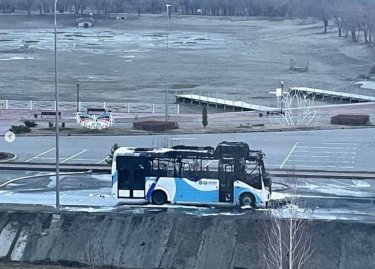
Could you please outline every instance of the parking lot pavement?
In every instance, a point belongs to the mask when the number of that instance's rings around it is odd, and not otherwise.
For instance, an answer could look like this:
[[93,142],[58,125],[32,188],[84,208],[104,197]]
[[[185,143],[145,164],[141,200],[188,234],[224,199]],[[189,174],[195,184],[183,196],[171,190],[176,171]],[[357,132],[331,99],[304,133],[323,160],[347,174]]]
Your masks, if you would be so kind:
[[313,169],[353,169],[356,163],[357,147],[357,143],[322,143],[296,142],[280,166],[280,168]]
[[[98,151],[94,149],[76,148],[72,148],[66,149],[60,151],[59,157],[61,165],[62,164],[84,163],[95,164],[105,164],[105,159],[108,155],[104,155],[102,151]],[[38,153],[26,159],[20,160],[27,163],[31,162],[46,163],[55,163],[56,157],[56,152],[55,148],[49,148]]]

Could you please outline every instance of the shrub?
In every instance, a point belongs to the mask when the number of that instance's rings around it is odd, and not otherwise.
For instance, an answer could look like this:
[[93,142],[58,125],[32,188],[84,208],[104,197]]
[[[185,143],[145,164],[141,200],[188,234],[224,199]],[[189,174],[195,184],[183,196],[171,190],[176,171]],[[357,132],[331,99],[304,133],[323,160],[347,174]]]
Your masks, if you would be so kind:
[[27,133],[31,132],[31,130],[28,126],[24,125],[15,126],[13,124],[9,130],[16,134]]
[[33,121],[25,120],[27,121],[23,121],[25,125],[26,126],[30,128],[36,127],[38,124],[37,124]]
[[333,117],[331,117],[331,124],[340,125],[350,125],[355,126],[368,125],[370,121],[370,119],[369,115],[351,115],[341,114]]
[[65,122],[62,122],[61,127],[61,128],[65,128]]
[[206,106],[203,106],[202,113],[202,123],[205,128],[208,124],[207,106],[206,108]]
[[49,128],[53,128],[54,125],[53,122],[50,121],[48,122]]
[[134,122],[133,124],[133,128],[139,130],[152,131],[157,132],[169,130],[178,129],[178,125],[177,122],[173,122],[169,121],[168,122],[164,121],[142,121],[140,122]]

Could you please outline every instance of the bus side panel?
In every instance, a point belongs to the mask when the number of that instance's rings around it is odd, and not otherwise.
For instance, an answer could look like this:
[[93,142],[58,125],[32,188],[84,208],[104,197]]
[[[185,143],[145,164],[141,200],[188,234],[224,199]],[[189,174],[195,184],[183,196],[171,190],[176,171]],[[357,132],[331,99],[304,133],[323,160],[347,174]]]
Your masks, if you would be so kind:
[[262,192],[266,191],[264,190],[258,190],[243,182],[238,180],[234,182],[234,202],[235,204],[239,204],[239,199],[241,195],[242,194],[248,192],[246,193],[251,193],[255,198],[255,203],[257,206],[261,206],[265,204],[266,200],[264,199],[262,199]]
[[198,181],[192,181],[188,179],[184,178],[176,178],[176,203],[203,203],[201,204],[210,203],[219,203],[219,193],[218,180],[206,179],[202,179]]
[[161,190],[165,192],[167,196],[168,202],[174,203],[176,191],[176,187],[175,178],[157,177],[146,177],[146,182],[145,189],[146,195],[145,199],[151,202],[152,194],[153,192],[157,190]]

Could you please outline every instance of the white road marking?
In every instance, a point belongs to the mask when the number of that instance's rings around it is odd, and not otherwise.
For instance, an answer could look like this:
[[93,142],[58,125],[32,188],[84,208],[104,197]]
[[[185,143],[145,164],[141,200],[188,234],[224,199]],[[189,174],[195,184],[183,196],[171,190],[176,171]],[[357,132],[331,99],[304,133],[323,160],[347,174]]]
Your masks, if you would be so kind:
[[[327,158],[336,159],[340,157],[342,157],[346,159],[350,158],[352,159],[356,159],[356,157],[352,156],[351,157],[341,156],[337,156],[327,155],[323,156],[313,155],[309,155],[309,158]],[[306,155],[302,155],[294,154],[292,155],[293,159],[295,157],[299,157],[306,158]]]
[[320,143],[298,142],[284,161],[280,168],[285,166],[294,167],[317,168],[334,168],[353,169],[356,162],[356,157],[357,143]]
[[283,162],[280,167],[281,170],[285,164],[293,152],[295,148],[296,148],[299,143],[300,142],[296,142],[287,156]]
[[83,150],[76,154],[68,158],[67,158],[60,162],[60,163],[64,163],[78,156],[87,151],[85,148],[84,150]]
[[345,142],[321,142],[317,143],[307,142],[299,142],[299,144],[312,144],[312,145],[316,144],[321,145],[319,144],[330,145],[330,144],[337,145],[357,145],[357,143]]
[[[289,161],[294,162],[312,163],[322,163],[322,161],[320,160],[314,160],[298,159],[289,159]],[[343,161],[337,160],[339,161],[333,160],[329,161],[327,161],[325,162],[332,163],[350,163],[354,164],[356,162],[352,161]]]
[[25,161],[26,162],[30,162],[30,161],[40,157],[41,156],[46,154],[54,150],[55,150],[55,148],[51,148],[53,149],[50,149],[35,156]]
[[335,149],[350,150],[356,150],[356,147],[352,148],[344,147],[339,147],[323,146],[299,146],[299,148],[301,148],[306,149],[304,148],[311,149],[327,149],[327,148],[331,149]]
[[299,153],[309,153],[313,152],[321,154],[350,154],[355,155],[358,153],[351,151],[350,152],[344,151],[302,151],[298,149],[299,150],[295,150],[294,152]]
[[321,165],[308,165],[300,164],[298,165],[287,165],[290,166],[294,167],[311,168],[333,168],[338,169],[336,168],[348,169],[352,169],[355,167],[351,166],[342,166],[326,165],[327,166]]
[[[77,161],[88,161],[93,162],[93,163],[98,161],[98,159],[88,159],[82,158],[78,158],[74,160]],[[51,157],[40,157],[37,159],[46,160],[55,160],[55,158]],[[65,158],[60,158],[60,161],[63,160],[67,159]]]
[[97,164],[99,164],[103,162],[108,158],[106,156],[105,158],[96,163]]

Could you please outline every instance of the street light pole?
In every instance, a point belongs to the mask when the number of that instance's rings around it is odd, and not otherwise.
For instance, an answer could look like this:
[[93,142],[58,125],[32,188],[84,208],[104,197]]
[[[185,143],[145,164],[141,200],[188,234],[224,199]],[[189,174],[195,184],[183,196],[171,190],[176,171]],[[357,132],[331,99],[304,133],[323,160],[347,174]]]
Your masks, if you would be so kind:
[[57,8],[57,1],[59,0],[55,0],[54,7],[54,57],[55,79],[55,110],[56,116],[55,114],[56,144],[56,207],[57,211],[60,211],[60,205],[59,184],[59,169],[60,171],[59,162],[59,111],[58,87],[57,66],[57,24],[56,20]]
[[79,104],[80,90],[80,83],[81,82],[77,81],[77,112],[79,112]]
[[281,114],[283,114],[283,104],[284,106],[283,102],[284,92],[283,94],[284,82],[282,81],[280,82],[281,86],[281,98],[280,96],[281,102],[280,101],[281,109]]
[[166,102],[165,113],[165,121],[168,121],[168,101],[169,83],[169,38],[170,20],[170,13],[169,9],[171,6],[170,4],[166,4],[168,20],[167,37],[167,80],[165,102]]

